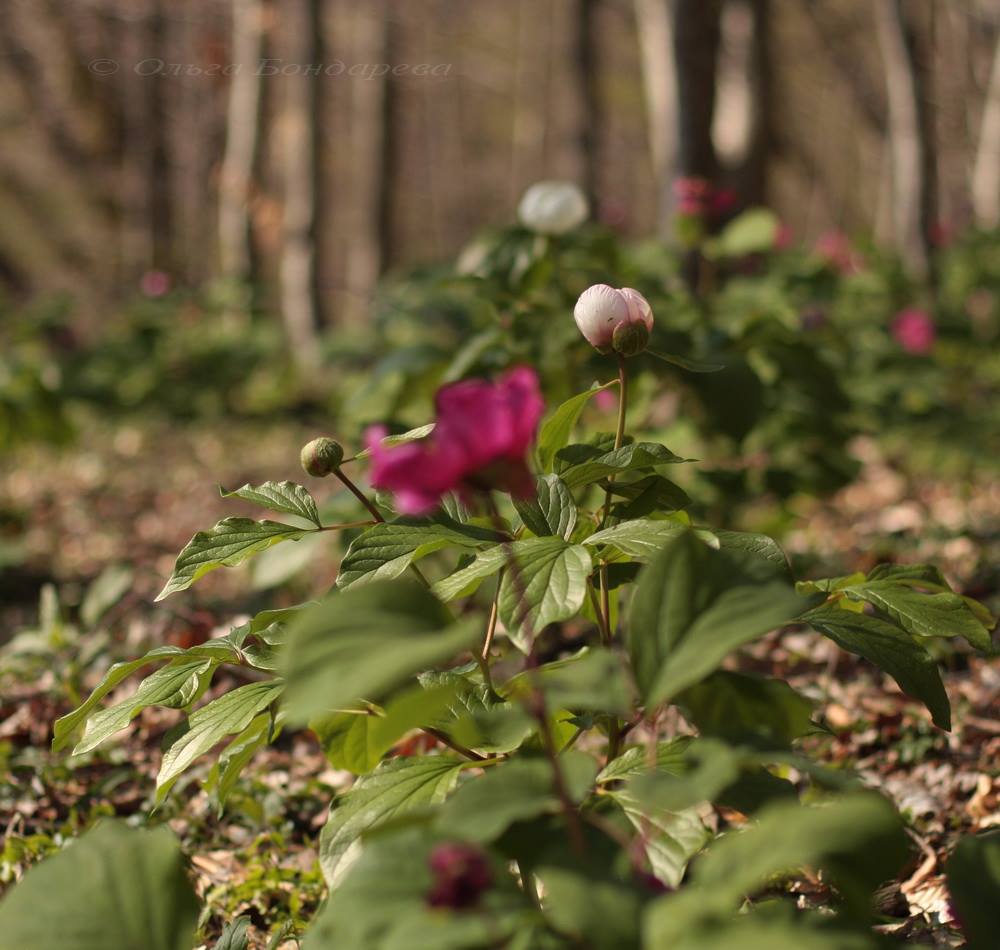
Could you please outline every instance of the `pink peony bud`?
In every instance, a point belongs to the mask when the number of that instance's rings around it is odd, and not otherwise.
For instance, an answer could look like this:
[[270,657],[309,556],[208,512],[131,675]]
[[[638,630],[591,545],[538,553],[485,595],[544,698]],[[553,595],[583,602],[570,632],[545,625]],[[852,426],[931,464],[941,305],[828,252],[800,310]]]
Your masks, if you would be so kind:
[[598,284],[590,287],[581,294],[574,309],[574,319],[583,336],[600,352],[605,353],[614,350],[626,356],[634,355],[644,349],[653,325],[652,311],[646,299],[637,291],[631,288],[616,289],[604,284]]
[[929,314],[915,307],[901,311],[892,322],[892,334],[894,338],[906,352],[915,355],[926,355],[932,350],[936,335],[935,325]]
[[477,905],[481,897],[493,884],[493,874],[488,857],[482,849],[471,844],[455,843],[444,843],[434,847],[429,856],[428,864],[435,881],[425,899],[430,906],[457,909],[466,909]]

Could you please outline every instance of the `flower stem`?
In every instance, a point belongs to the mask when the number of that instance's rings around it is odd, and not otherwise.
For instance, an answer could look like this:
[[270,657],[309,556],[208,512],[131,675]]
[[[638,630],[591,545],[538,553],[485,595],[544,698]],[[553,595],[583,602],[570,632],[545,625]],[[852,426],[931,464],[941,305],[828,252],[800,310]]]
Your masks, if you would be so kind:
[[[376,506],[338,466],[333,472],[344,485],[361,503],[378,523],[384,523],[385,519]],[[427,588],[431,586],[427,579],[415,564],[409,564],[410,570]]]

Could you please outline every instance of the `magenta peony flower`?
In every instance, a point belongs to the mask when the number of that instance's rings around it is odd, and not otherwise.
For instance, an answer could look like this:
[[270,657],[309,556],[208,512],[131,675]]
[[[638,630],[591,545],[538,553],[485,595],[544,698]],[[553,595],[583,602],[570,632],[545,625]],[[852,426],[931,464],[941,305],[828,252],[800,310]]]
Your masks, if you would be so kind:
[[712,192],[712,185],[708,180],[698,177],[681,177],[674,181],[672,187],[675,198],[678,213],[685,216],[699,217],[704,215],[708,209]]
[[858,272],[862,269],[863,259],[853,246],[849,238],[844,232],[835,230],[824,233],[817,240],[815,246],[815,253],[828,265],[843,275],[850,275]]
[[583,336],[599,351],[608,352],[613,348],[625,355],[632,355],[644,349],[653,325],[652,311],[646,299],[637,291],[631,288],[616,289],[604,284],[597,284],[590,287],[580,295],[574,309],[574,319]]
[[432,434],[424,440],[390,447],[381,444],[387,430],[378,426],[366,432],[366,444],[372,455],[371,480],[374,487],[394,492],[400,512],[419,515],[434,508],[444,493],[455,490],[463,494],[497,488],[522,498],[534,495],[534,479],[524,458],[535,437],[544,406],[535,372],[527,367],[516,368],[494,383],[483,380],[467,380],[441,388],[436,395],[437,420]]
[[919,308],[911,308],[902,311],[896,315],[892,323],[892,334],[894,338],[906,352],[915,355],[926,355],[931,351],[936,337],[936,331],[934,323],[929,314]]
[[164,271],[160,270],[151,270],[144,273],[140,279],[140,289],[144,296],[151,298],[158,298],[167,294],[171,288],[172,282],[170,275]]
[[425,899],[430,906],[465,910],[478,904],[482,894],[490,888],[493,882],[493,873],[486,853],[475,845],[459,843],[443,843],[434,847],[428,858],[428,864],[434,879],[433,885]]

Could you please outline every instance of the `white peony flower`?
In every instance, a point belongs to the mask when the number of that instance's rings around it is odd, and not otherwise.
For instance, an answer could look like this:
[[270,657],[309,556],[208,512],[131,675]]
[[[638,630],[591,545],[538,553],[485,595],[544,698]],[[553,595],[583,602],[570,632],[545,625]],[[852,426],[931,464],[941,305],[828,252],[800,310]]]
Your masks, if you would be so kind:
[[581,294],[574,309],[574,319],[583,336],[602,353],[613,349],[625,356],[634,355],[644,349],[653,325],[653,314],[647,301],[639,292],[631,288],[616,289],[604,284],[598,284],[590,287]]
[[585,221],[589,213],[588,202],[582,190],[574,183],[562,181],[541,181],[528,188],[521,199],[518,209],[518,216],[522,224],[528,228],[542,234],[556,235],[566,233],[576,228]]

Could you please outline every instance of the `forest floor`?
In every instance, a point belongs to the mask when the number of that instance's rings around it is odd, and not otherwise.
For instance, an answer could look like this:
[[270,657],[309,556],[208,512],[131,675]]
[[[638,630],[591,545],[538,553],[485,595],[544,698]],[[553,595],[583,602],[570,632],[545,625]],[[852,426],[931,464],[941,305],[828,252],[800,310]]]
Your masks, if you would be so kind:
[[[352,778],[330,768],[311,733],[291,733],[256,757],[220,817],[200,785],[211,763],[200,764],[179,781],[167,802],[151,816],[161,739],[178,717],[172,710],[147,709],[112,743],[80,758],[49,751],[53,721],[73,707],[110,661],[167,642],[186,647],[230,628],[235,615],[299,599],[329,585],[337,569],[333,556],[318,556],[306,575],[269,590],[267,578],[244,571],[217,571],[187,595],[153,606],[152,600],[189,536],[229,514],[252,514],[250,508],[221,499],[214,485],[300,478],[296,449],[315,433],[291,424],[279,427],[119,429],[107,440],[87,440],[69,450],[25,449],[0,471],[0,643],[38,624],[38,593],[50,584],[72,618],[89,582],[111,563],[131,567],[130,591],[108,612],[99,646],[48,630],[48,645],[28,657],[0,652],[0,892],[29,866],[101,816],[117,814],[137,823],[168,822],[181,837],[206,908],[205,933],[211,947],[226,922],[243,913],[251,917],[250,947],[288,947],[324,894],[315,848],[330,798]],[[831,766],[854,769],[864,782],[890,795],[904,816],[914,845],[912,862],[883,893],[884,932],[938,946],[957,946],[943,881],[943,860],[958,836],[1000,824],[1000,665],[973,658],[960,646],[939,651],[955,716],[951,734],[935,729],[922,707],[903,696],[889,679],[810,632],[790,630],[759,640],[738,659],[741,667],[783,677],[816,703],[816,718],[827,730],[806,740],[811,752]],[[793,525],[782,541],[794,560],[828,566],[827,574],[868,568],[877,560],[937,562],[960,591],[985,600],[995,613],[1000,602],[1000,488],[984,476],[973,482],[906,476],[870,443],[856,446],[865,466],[858,480],[829,500],[798,503]],[[823,882],[804,878],[797,885],[803,906],[823,902]],[[313,483],[320,504],[335,485]],[[213,694],[232,687],[224,674],[212,685]]]

